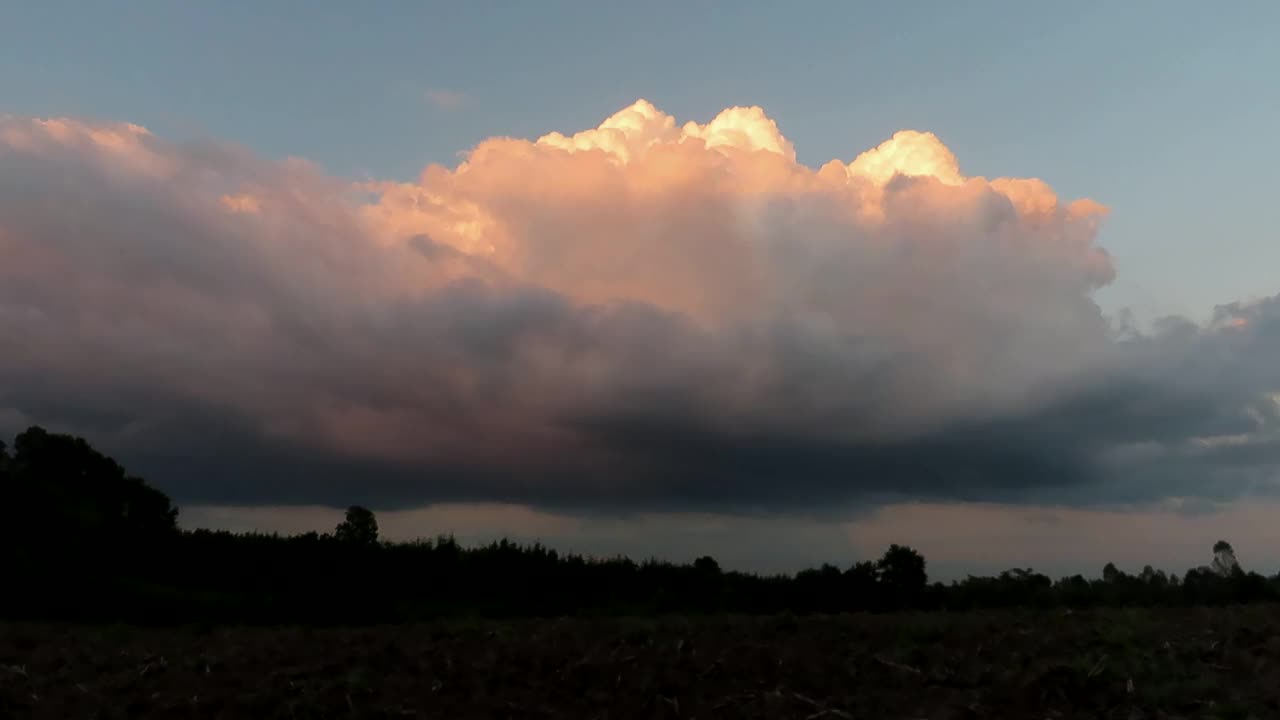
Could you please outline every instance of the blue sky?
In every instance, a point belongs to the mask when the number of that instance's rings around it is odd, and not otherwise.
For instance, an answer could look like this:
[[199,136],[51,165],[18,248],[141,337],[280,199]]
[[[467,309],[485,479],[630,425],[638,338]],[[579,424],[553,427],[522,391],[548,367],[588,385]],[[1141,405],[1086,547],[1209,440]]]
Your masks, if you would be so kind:
[[[759,104],[776,120],[808,165],[853,156],[902,128],[931,129],[955,151],[966,174],[1042,177],[1063,196],[1096,198],[1114,211],[1099,241],[1115,256],[1118,281],[1099,295],[1105,308],[1132,307],[1142,319],[1173,312],[1203,318],[1214,304],[1274,292],[1280,257],[1273,173],[1280,161],[1280,86],[1273,74],[1280,65],[1280,6],[1270,2],[982,3],[653,3],[599,7],[586,3],[178,3],[158,2],[74,3],[6,3],[0,25],[0,111],[21,115],[65,115],[133,121],[174,139],[213,137],[241,142],[268,156],[303,156],[344,177],[412,178],[429,162],[449,163],[485,137],[583,129],[642,96],[678,118],[705,121],[730,104]],[[459,94],[465,100],[455,110],[438,107],[427,98],[433,90]]]

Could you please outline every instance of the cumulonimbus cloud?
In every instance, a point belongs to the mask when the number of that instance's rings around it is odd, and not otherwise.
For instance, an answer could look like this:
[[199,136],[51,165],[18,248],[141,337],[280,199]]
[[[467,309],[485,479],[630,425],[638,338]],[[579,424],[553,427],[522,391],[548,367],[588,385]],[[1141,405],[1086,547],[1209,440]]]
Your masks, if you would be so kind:
[[1114,278],[1109,256],[1096,243],[1106,208],[1088,199],[1063,201],[1040,179],[966,177],[952,152],[933,134],[905,130],[860,155],[813,169],[797,162],[793,145],[760,108],[729,108],[706,124],[680,122],[641,100],[584,132],[482,141],[457,167],[428,166],[415,182],[346,183],[303,161],[268,162],[235,145],[166,143],[138,126],[7,117],[0,124],[0,333],[14,341],[0,358],[0,411],[96,436],[182,499],[228,502],[381,502],[392,506],[457,498],[597,506],[813,508],[894,497],[1095,501],[1224,496],[1270,488],[1275,478],[1278,371],[1265,357],[1280,349],[1280,301],[1225,306],[1209,327],[1171,320],[1153,334],[1123,332],[1101,313],[1091,294]]

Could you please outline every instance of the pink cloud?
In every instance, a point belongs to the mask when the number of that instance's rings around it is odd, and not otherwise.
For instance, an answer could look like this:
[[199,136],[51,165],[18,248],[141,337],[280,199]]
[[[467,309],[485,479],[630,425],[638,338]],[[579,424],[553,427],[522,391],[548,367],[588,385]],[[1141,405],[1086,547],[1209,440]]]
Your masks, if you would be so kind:
[[[548,502],[813,502],[890,495],[1012,497],[1134,476],[1132,447],[1155,447],[1142,468],[1205,467],[1236,446],[1194,444],[1193,438],[1246,435],[1251,453],[1272,448],[1275,413],[1263,399],[1280,389],[1273,367],[1253,362],[1274,342],[1271,305],[1233,309],[1229,328],[1187,328],[1119,342],[1091,295],[1114,277],[1109,255],[1096,243],[1106,208],[1091,200],[1064,201],[1041,179],[967,177],[955,155],[933,134],[906,130],[860,155],[814,168],[796,162],[794,145],[760,108],[730,108],[705,123],[681,122],[642,100],[585,131],[483,141],[455,167],[428,166],[415,182],[354,186],[303,161],[267,162],[242,148],[212,144],[174,145],[133,125],[3,118],[0,130],[0,335],[23,339],[0,357],[0,406],[42,422],[87,429],[140,453],[191,452],[223,436],[252,467],[192,473],[187,492],[211,496],[246,473],[269,473],[261,488],[237,483],[235,492],[267,500],[326,486],[411,501],[455,497]],[[1237,488],[1260,480],[1264,464],[1222,470]],[[356,200],[356,189],[376,192],[372,203]]]
[[432,89],[425,93],[426,100],[434,107],[441,110],[450,111],[455,111],[464,107],[469,101],[466,95],[460,92],[443,89]]

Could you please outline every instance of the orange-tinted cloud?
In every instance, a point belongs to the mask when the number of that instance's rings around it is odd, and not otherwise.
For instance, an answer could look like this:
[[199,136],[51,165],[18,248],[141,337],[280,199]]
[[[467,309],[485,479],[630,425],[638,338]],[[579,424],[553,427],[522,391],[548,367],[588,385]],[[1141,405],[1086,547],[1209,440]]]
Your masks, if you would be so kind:
[[[1064,203],[1040,180],[971,178],[963,176],[954,156],[934,134],[904,131],[846,164],[836,161],[816,171],[796,162],[793,146],[760,108],[730,108],[706,124],[683,123],[642,100],[608,118],[599,127],[569,135],[553,133],[534,141],[503,138],[484,141],[456,168],[429,166],[415,184],[382,184],[380,201],[363,209],[374,234],[401,244],[419,236],[492,264],[512,278],[548,288],[583,304],[639,302],[677,314],[712,332],[743,332],[778,323],[838,336],[866,335],[928,367],[909,384],[922,392],[908,404],[895,403],[884,423],[895,424],[898,410],[915,417],[1008,400],[1068,365],[1074,372],[1105,339],[1105,324],[1089,293],[1113,278],[1109,256],[1094,243],[1105,208],[1091,201]],[[768,353],[750,352],[769,373]],[[1052,331],[1030,326],[1051,321]]]
[[[965,178],[951,152],[932,134],[904,131],[832,173],[827,166],[817,172],[795,162],[792,146],[760,108],[730,108],[706,124],[678,122],[642,99],[594,128],[567,136],[554,132],[533,142],[502,137],[481,143],[458,168],[428,167],[416,184],[382,184],[380,202],[364,210],[377,233],[405,240],[420,235],[492,262],[515,277],[550,287],[586,302],[643,301],[711,323],[756,302],[775,303],[798,279],[789,264],[807,256],[844,264],[851,273],[871,262],[886,262],[887,247],[931,254],[909,262],[1017,263],[1007,272],[1047,271],[1061,274],[1076,298],[1112,279],[1108,255],[1093,244],[1104,208],[1091,200],[1062,205],[1049,186],[1037,180]],[[904,261],[884,267],[886,283],[912,280],[892,273],[917,273]],[[929,224],[949,228],[947,244],[912,232]],[[1003,248],[976,238],[1003,235]]]
[[460,92],[444,89],[432,89],[425,93],[426,100],[433,106],[439,109],[449,111],[459,110],[467,104],[468,100],[467,96]]
[[[971,177],[936,135],[906,130],[858,156],[812,168],[797,162],[793,145],[760,108],[732,108],[705,122],[682,123],[642,100],[583,132],[485,140],[454,167],[429,165],[415,182],[350,184],[299,160],[270,163],[241,148],[211,143],[172,145],[134,125],[0,118],[0,334],[22,340],[0,357],[0,412],[83,432],[151,461],[141,469],[181,477],[183,499],[349,502],[368,496],[396,503],[449,499],[600,505],[803,507],[900,497],[1062,500],[1224,493],[1263,482],[1276,438],[1276,369],[1258,361],[1280,343],[1275,302],[1225,308],[1226,321],[1207,328],[1173,321],[1158,333],[1118,340],[1091,295],[1114,277],[1108,254],[1096,244],[1106,208],[1091,200],[1064,201],[1041,179]],[[1196,491],[1193,468],[1224,480]]]

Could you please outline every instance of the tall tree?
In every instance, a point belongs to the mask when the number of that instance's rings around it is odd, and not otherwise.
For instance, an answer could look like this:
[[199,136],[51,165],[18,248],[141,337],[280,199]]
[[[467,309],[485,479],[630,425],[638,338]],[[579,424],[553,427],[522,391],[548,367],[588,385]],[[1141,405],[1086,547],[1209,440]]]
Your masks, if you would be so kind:
[[361,546],[369,546],[378,544],[378,526],[375,514],[366,508],[359,506],[351,506],[346,511],[344,521],[338,524],[335,529],[335,536],[339,541]]
[[927,586],[926,563],[924,557],[909,547],[892,544],[878,562],[876,568],[879,582],[893,603],[900,605],[914,605],[920,601]]
[[1239,565],[1232,546],[1224,540],[1219,540],[1213,547],[1214,558],[1210,567],[1218,576],[1229,577],[1243,573]]
[[1110,583],[1118,582],[1123,579],[1125,575],[1112,562],[1108,562],[1103,569],[1102,576],[1104,581]]
[[165,494],[147,485],[142,479],[128,475],[116,461],[94,449],[82,438],[49,432],[39,427],[31,427],[15,438],[14,454],[3,461],[8,467],[9,498],[16,516],[12,518],[22,529],[22,540],[28,542],[45,541],[91,548],[120,541],[157,541],[176,534],[177,510]]

